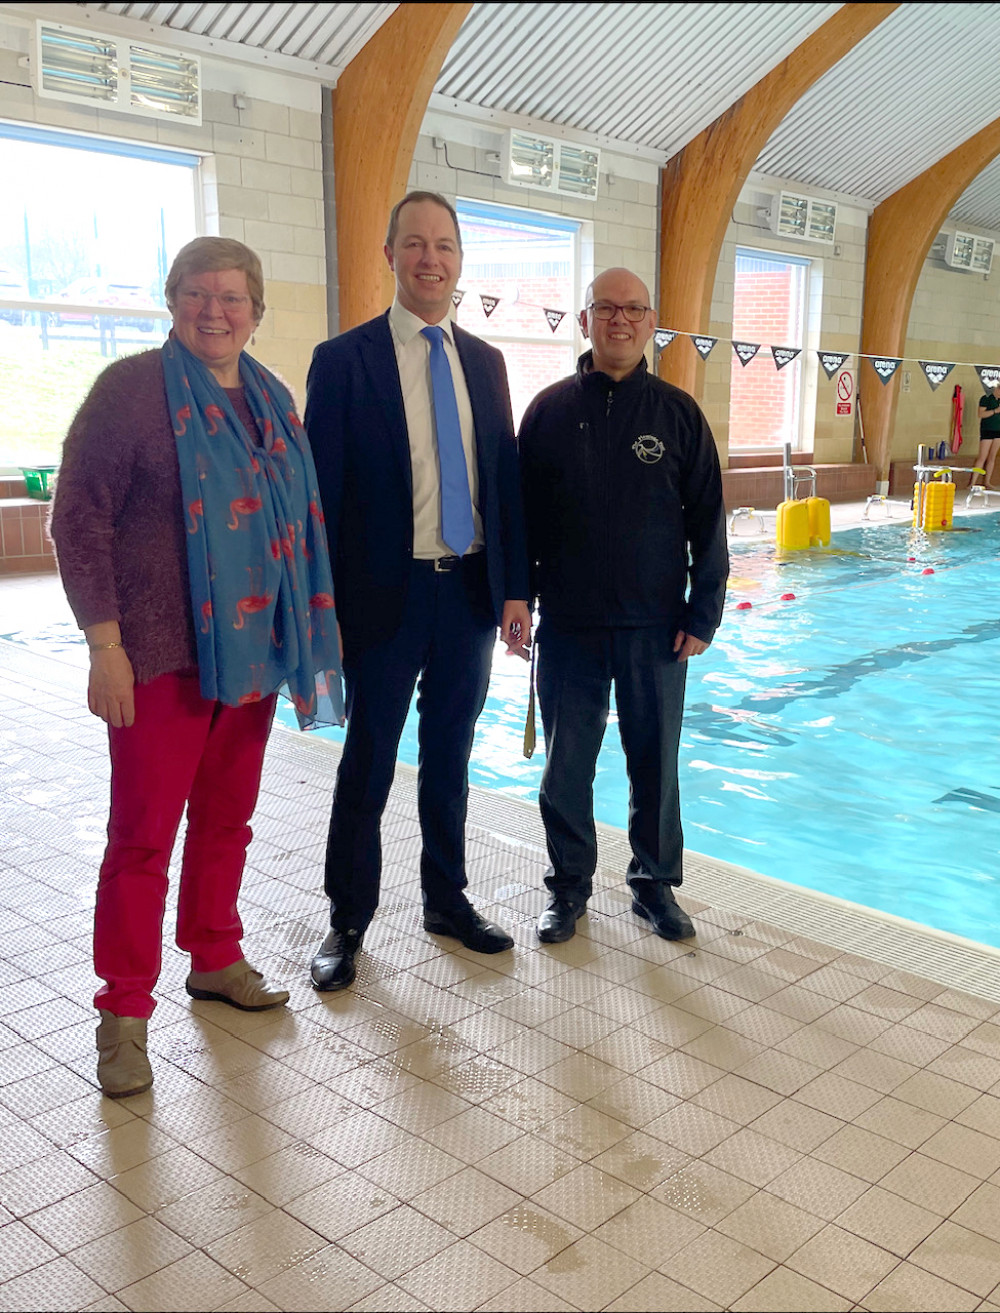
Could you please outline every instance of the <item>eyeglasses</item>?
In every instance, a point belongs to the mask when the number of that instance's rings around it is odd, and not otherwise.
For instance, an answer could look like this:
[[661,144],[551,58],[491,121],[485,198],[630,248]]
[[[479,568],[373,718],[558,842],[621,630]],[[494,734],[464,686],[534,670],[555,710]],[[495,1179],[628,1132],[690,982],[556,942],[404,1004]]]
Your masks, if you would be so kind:
[[590,304],[587,308],[599,320],[608,321],[614,318],[616,311],[621,310],[624,316],[629,322],[636,323],[640,322],[653,307],[634,303],[619,305],[603,301]]
[[217,300],[222,310],[236,310],[246,305],[250,301],[250,296],[231,294],[218,294],[196,289],[192,289],[179,292],[179,299],[181,303],[190,308],[200,308],[210,305],[213,300]]

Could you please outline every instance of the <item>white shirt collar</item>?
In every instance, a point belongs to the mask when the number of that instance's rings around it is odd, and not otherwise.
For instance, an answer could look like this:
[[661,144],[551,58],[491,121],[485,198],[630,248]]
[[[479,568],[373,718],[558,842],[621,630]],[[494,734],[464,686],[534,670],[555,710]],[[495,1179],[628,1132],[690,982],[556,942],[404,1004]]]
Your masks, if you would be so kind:
[[[403,348],[428,325],[425,321],[402,306],[395,297],[389,311],[389,320],[393,333]],[[452,318],[453,310],[449,310],[449,314],[439,324],[449,341],[454,345],[454,339]]]

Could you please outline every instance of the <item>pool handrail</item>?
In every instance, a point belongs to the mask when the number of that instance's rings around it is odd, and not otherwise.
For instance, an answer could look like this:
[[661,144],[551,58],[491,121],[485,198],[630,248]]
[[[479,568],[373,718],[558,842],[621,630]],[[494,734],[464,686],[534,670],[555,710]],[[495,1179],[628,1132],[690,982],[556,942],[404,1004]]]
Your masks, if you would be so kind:
[[804,483],[808,488],[807,496],[816,496],[817,475],[815,467],[807,465],[793,466],[792,462],[791,443],[786,441],[783,445],[783,463],[784,501],[790,501],[797,500],[798,487]]

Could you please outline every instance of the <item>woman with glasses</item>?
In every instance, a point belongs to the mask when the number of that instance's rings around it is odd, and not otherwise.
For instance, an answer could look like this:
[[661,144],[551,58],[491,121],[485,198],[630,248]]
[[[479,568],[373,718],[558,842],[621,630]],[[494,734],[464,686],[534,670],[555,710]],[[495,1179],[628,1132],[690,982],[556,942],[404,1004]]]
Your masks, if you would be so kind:
[[57,483],[51,525],[63,586],[90,648],[89,709],[108,723],[111,760],[111,812],[95,907],[95,972],[105,983],[96,991],[98,1079],[105,1093],[116,1099],[148,1090],[153,1078],[146,1052],[146,1033],[161,965],[161,934],[171,853],[185,806],[188,820],[180,872],[176,943],[192,961],[185,988],[190,996],[253,1011],[281,1006],[290,996],[253,969],[243,956],[237,903],[266,743],[279,690],[294,703],[302,728],[343,718],[330,567],[311,454],[287,387],[244,351],[264,312],[262,271],[257,255],[238,241],[206,236],[184,246],[170,268],[164,291],[173,326],[162,348],[117,360],[99,376],[69,429]]

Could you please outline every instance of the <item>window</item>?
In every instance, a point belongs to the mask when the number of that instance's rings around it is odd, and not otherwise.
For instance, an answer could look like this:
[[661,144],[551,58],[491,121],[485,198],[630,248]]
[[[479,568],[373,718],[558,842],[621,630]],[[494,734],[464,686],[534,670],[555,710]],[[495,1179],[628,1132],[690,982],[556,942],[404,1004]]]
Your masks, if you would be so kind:
[[803,359],[801,355],[778,371],[769,347],[773,346],[804,347],[807,286],[810,264],[806,259],[738,248],[736,258],[732,339],[762,344],[759,353],[744,367],[733,352],[731,371],[729,449],[735,453],[779,449],[788,441],[796,451],[801,447]]
[[[459,285],[465,294],[457,313],[458,324],[497,346],[504,354],[508,372],[515,427],[537,391],[574,371],[578,344],[574,323],[578,283],[579,223],[558,216],[461,200],[456,205],[461,226],[463,246],[463,270]],[[545,310],[565,312],[555,329],[551,328]],[[498,298],[497,306],[487,315],[481,297]]]
[[169,263],[176,251],[196,234],[195,178],[199,156],[45,130],[25,125],[0,123],[0,174],[5,180],[4,204],[0,209],[0,468],[57,463],[68,425],[97,374],[116,356],[158,346],[170,325],[161,293]]

